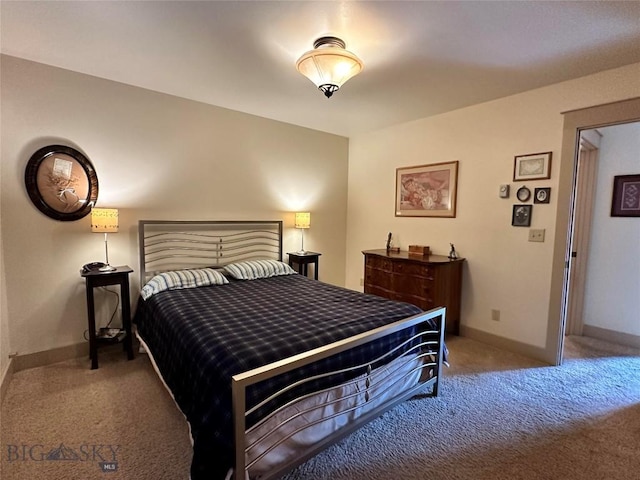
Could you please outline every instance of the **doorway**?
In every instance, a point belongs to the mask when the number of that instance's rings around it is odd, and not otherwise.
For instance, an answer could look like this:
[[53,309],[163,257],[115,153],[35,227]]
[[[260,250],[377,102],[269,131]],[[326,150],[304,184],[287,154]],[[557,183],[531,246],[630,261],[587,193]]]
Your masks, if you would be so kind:
[[635,218],[622,218],[611,215],[613,179],[616,175],[640,172],[640,162],[637,157],[640,150],[640,122],[631,122],[580,131],[580,145],[577,158],[577,168],[571,246],[571,259],[569,263],[566,335],[582,335],[640,349],[640,300],[637,293],[640,289],[640,222]]
[[564,113],[564,121],[562,151],[562,158],[574,160],[562,162],[559,174],[558,205],[569,205],[570,208],[558,208],[556,215],[556,231],[554,239],[554,248],[551,287],[549,307],[549,327],[547,331],[546,356],[557,365],[561,364],[563,351],[569,293],[569,280],[571,253],[571,243],[575,210],[573,199],[575,195],[580,132],[600,127],[640,121],[640,98],[633,99]]

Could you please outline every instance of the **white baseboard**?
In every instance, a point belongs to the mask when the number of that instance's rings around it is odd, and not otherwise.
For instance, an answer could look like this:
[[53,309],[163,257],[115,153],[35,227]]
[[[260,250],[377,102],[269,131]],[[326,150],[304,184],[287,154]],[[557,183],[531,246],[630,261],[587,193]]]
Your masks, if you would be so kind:
[[[545,363],[550,363],[545,357],[546,352],[544,348],[537,347],[501,337],[469,327],[464,325],[460,325],[460,335],[499,348],[539,360]],[[636,348],[640,348],[640,336],[618,332],[587,325],[583,325],[583,335],[605,341]]]
[[10,358],[4,372],[0,372],[0,406],[4,399],[14,373],[27,369],[48,365],[62,361],[89,355],[89,348],[88,343],[82,343],[61,347],[50,350],[15,356]]
[[470,327],[464,325],[460,325],[460,335],[498,348],[548,363],[548,359],[546,359],[546,349],[530,345],[498,336]]
[[11,360],[14,360],[13,373],[27,369],[44,366],[59,362],[89,355],[89,346],[88,342],[81,343],[57,348],[49,350],[16,356]]
[[8,389],[9,384],[12,378],[14,369],[14,365],[13,358],[9,358],[9,360],[5,369],[4,372],[0,372],[1,373],[0,380],[0,406],[3,402]]
[[636,348],[640,348],[640,336],[615,331],[588,325],[583,325],[583,335],[589,337],[617,344]]

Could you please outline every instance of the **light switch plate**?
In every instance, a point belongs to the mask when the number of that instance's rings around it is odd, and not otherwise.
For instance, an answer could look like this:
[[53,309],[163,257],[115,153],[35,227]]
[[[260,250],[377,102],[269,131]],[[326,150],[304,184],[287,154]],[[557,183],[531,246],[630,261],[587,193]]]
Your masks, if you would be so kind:
[[528,241],[531,242],[544,242],[545,234],[545,229],[531,229],[529,230],[529,234]]

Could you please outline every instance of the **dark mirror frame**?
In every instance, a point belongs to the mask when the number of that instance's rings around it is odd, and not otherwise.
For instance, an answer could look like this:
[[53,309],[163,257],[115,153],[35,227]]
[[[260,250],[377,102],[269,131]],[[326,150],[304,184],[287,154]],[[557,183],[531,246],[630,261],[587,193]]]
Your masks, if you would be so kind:
[[530,199],[531,195],[531,192],[529,188],[525,186],[521,186],[518,190],[517,189],[516,196],[520,202],[526,202]]
[[[98,179],[94,167],[85,155],[73,148],[61,145],[50,145],[37,150],[28,161],[25,172],[25,185],[29,196],[34,205],[43,213],[49,217],[61,221],[74,221],[85,217],[96,203],[98,195]],[[87,193],[86,197],[77,199],[80,205],[77,209],[66,212],[61,212],[48,203],[46,198],[40,190],[38,184],[38,172],[44,161],[57,154],[64,154],[73,159],[82,169],[84,176],[78,180],[85,183]]]

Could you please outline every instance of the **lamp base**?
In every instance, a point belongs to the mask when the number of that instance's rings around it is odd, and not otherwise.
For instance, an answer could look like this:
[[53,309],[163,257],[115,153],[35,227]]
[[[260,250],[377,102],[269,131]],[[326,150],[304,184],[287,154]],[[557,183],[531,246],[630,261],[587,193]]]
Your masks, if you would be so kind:
[[102,272],[115,271],[116,269],[116,268],[108,264],[104,266],[98,269],[100,270],[98,271]]

